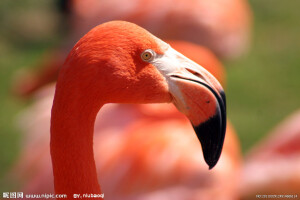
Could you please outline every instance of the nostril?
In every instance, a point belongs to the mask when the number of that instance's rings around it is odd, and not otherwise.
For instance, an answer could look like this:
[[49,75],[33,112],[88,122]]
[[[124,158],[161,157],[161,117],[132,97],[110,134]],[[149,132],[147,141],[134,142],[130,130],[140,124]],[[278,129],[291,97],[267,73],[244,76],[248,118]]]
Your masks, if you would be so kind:
[[199,73],[188,68],[186,68],[187,71],[196,76],[204,80],[206,79]]

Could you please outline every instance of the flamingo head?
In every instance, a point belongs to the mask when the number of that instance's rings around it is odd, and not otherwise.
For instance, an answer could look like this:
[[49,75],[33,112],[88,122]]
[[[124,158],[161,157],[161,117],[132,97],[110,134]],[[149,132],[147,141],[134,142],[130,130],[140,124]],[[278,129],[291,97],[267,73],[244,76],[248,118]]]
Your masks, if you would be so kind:
[[113,21],[97,26],[80,39],[74,47],[68,57],[60,73],[58,81],[64,79],[66,84],[73,82],[72,86],[79,93],[83,93],[85,99],[89,99],[89,101],[101,101],[101,104],[108,103],[155,103],[172,102],[184,114],[189,118],[201,143],[205,160],[210,169],[215,166],[220,156],[224,140],[226,127],[226,116],[225,95],[221,86],[217,80],[205,69],[176,51],[169,45],[151,34],[144,29],[132,23],[120,21]]

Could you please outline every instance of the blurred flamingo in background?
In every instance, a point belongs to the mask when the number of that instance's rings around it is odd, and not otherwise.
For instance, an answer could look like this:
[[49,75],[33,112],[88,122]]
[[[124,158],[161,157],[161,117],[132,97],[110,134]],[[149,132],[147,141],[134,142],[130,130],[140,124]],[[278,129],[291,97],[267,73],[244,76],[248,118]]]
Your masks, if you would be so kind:
[[246,158],[242,172],[242,177],[241,192],[244,199],[253,199],[258,194],[297,195],[299,199],[300,183],[300,111],[297,111],[274,128],[274,130],[269,133],[267,137],[254,146]]
[[[100,183],[107,199],[154,199],[166,199],[170,198],[177,199],[238,199],[238,184],[241,159],[239,143],[234,130],[230,124],[227,129],[223,152],[219,162],[215,169],[209,172],[203,160],[199,154],[201,150],[189,122],[171,105],[116,105],[112,104],[104,106],[97,118],[95,125],[94,148],[96,165],[98,174],[101,178]],[[22,191],[29,193],[40,193],[53,191],[53,182],[49,149],[49,128],[50,110],[54,91],[53,86],[47,86],[36,94],[37,102],[25,112],[21,118],[22,123],[27,139],[23,147],[22,153],[13,173],[22,186]],[[213,54],[207,49],[184,41],[169,41],[172,47],[203,66],[224,83],[224,70],[221,64]]]
[[227,58],[236,58],[246,51],[249,45],[252,16],[247,0],[221,0],[217,1],[203,0],[190,1],[182,0],[167,0],[161,1],[157,0],[153,1],[139,0],[124,1],[116,0],[91,0],[85,1],[75,0],[65,1],[64,7],[68,10],[68,13],[70,26],[67,26],[70,33],[61,46],[46,53],[42,62],[37,67],[39,70],[35,73],[28,73],[17,79],[18,81],[14,86],[14,92],[21,96],[27,96],[48,82],[56,80],[58,70],[62,65],[67,54],[76,41],[89,30],[93,27],[104,22],[112,20],[123,20],[133,22],[145,28],[157,36],[166,40],[172,39],[189,41],[206,47],[211,50],[220,57]]
[[246,50],[249,44],[249,40],[252,16],[247,0],[220,0],[216,1],[204,0],[187,1],[185,0],[166,0],[162,1],[156,0],[152,1],[142,0],[123,1],[117,0],[90,0],[86,1],[72,0],[69,5],[73,15],[71,19],[72,26],[79,35],[86,32],[91,28],[100,23],[108,21],[121,19],[122,20],[133,22],[145,28],[159,37],[165,39],[178,39],[187,41],[207,47],[219,56],[226,57],[237,57]]

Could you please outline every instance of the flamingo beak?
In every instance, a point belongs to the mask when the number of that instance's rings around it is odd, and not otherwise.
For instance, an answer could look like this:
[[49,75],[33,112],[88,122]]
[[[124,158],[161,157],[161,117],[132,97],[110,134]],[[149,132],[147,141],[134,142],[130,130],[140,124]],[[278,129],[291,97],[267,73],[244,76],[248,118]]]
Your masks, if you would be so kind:
[[153,65],[155,65],[159,71],[163,74],[167,81],[171,95],[173,96],[173,102],[180,112],[181,112],[187,116],[191,122],[202,147],[204,158],[210,169],[214,168],[220,157],[224,141],[226,129],[226,107],[225,94],[220,84],[213,75],[196,63],[187,58],[170,47],[158,60],[153,61]]

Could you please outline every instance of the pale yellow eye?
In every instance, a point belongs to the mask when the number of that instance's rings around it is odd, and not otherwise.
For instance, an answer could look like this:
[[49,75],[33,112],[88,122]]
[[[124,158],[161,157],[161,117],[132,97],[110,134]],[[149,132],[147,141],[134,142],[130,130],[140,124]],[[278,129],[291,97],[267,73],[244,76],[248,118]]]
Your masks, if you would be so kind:
[[141,55],[142,60],[147,61],[151,61],[153,59],[154,55],[155,54],[151,51],[153,50],[145,50]]

